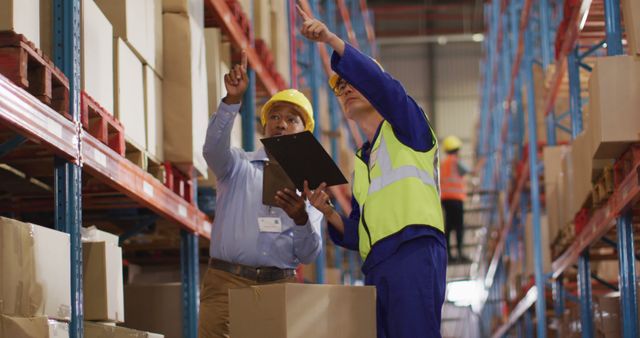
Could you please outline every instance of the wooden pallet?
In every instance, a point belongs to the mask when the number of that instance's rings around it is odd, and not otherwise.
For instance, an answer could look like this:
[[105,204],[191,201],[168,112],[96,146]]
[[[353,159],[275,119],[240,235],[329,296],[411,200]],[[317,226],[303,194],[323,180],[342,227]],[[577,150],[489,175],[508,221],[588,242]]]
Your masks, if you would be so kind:
[[598,208],[605,204],[608,200],[614,190],[614,182],[613,167],[609,165],[604,168],[602,173],[596,181],[593,186],[592,192],[593,202],[593,209]]
[[193,198],[193,183],[194,177],[190,173],[194,171],[192,169],[186,170],[180,170],[176,164],[166,161],[164,164],[165,180],[164,182],[166,186],[185,200],[190,203],[195,205],[196,202]]
[[9,31],[1,31],[0,36],[0,72],[16,84],[23,88],[66,118],[72,120],[69,110],[69,81],[62,71],[55,66],[51,60],[22,35]]
[[149,173],[153,176],[160,181],[164,183],[166,176],[164,167],[164,163],[160,161],[149,153],[148,151],[128,140],[125,140],[126,149],[125,154],[126,158],[139,167],[143,170]]
[[634,168],[634,164],[640,162],[640,144],[632,144],[629,148],[615,163],[613,167],[614,173],[614,184],[617,188],[622,182],[630,173]]
[[90,96],[86,92],[82,91],[81,96],[80,110],[81,114],[81,122],[84,129],[90,134],[119,154],[125,156],[125,148],[124,127],[120,122]]

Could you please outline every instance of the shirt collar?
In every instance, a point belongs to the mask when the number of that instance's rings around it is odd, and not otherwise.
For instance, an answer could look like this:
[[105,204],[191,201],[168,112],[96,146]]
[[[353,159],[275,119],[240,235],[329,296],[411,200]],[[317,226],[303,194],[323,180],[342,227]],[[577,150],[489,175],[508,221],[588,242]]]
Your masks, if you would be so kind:
[[262,147],[257,150],[253,152],[248,153],[248,158],[251,162],[260,161],[267,161],[269,160],[265,150],[263,147]]

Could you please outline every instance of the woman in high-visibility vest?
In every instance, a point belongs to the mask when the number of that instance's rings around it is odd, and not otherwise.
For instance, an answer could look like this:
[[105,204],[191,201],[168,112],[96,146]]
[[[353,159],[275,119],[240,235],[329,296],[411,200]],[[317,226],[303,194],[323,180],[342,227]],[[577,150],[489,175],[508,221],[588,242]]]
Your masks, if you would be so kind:
[[464,177],[469,171],[462,163],[458,156],[462,143],[460,139],[455,136],[449,136],[443,140],[443,147],[447,155],[445,157],[441,166],[441,196],[445,219],[445,233],[447,241],[447,250],[449,261],[454,260],[451,254],[450,243],[450,236],[452,231],[456,231],[456,243],[458,255],[455,260],[462,263],[469,262],[469,259],[463,255],[464,219],[464,212],[463,205],[466,198],[466,191]]
[[400,83],[385,72],[377,62],[346,43],[329,30],[322,22],[311,18],[298,8],[304,20],[301,32],[308,40],[327,43],[334,49],[331,61],[332,68],[337,74],[330,78],[329,82],[347,118],[355,121],[367,137],[367,141],[356,154],[352,201],[353,209],[349,217],[342,216],[327,203],[329,198],[322,185],[312,194],[306,186],[305,193],[313,205],[324,214],[329,223],[329,235],[335,243],[352,250],[358,250],[363,260],[362,270],[365,275],[365,284],[375,286],[377,293],[377,337],[393,338],[440,337],[441,313],[445,295],[447,261],[443,219],[439,193],[438,144],[425,113],[407,93]]

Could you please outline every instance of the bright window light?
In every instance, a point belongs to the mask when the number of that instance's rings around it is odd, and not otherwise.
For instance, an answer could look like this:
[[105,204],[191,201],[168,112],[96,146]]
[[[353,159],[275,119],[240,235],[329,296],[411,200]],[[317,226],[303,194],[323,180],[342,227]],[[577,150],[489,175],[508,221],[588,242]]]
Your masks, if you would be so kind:
[[461,281],[449,282],[447,285],[447,290],[446,297],[447,301],[451,302],[456,306],[462,307],[471,306],[475,305],[480,302],[480,298],[483,290],[481,286],[478,281],[472,280],[463,280]]

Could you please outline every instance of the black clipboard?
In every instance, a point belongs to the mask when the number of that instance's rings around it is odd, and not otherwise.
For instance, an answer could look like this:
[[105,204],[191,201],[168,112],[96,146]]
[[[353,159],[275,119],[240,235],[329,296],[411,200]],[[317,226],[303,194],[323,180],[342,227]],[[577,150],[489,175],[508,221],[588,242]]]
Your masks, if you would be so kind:
[[299,191],[303,191],[304,184],[304,180],[308,181],[310,189],[315,189],[324,181],[328,186],[339,185],[349,183],[330,156],[316,139],[309,131],[300,133],[261,139],[261,140],[269,157],[276,160],[294,185]]
[[264,205],[277,206],[275,198],[277,191],[283,190],[286,188],[295,192],[296,187],[278,162],[274,159],[270,157],[270,161],[264,162],[263,183],[262,202]]

